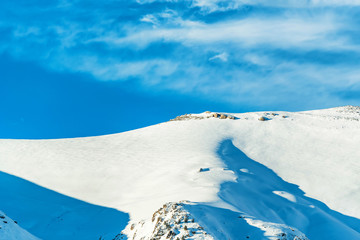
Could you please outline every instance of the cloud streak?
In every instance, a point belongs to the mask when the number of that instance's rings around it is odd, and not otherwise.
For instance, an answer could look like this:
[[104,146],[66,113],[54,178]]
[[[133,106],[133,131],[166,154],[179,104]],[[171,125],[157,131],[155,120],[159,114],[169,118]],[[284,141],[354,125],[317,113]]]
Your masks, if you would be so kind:
[[192,7],[198,7],[203,11],[210,12],[223,11],[227,11],[241,8],[245,6],[262,6],[271,7],[294,8],[302,8],[325,7],[333,7],[356,6],[360,6],[360,1],[356,0],[275,0],[271,1],[257,0],[192,0]]
[[[83,72],[103,81],[138,81],[145,91],[163,91],[170,90],[234,104],[252,104],[258,106],[286,106],[290,109],[301,105],[305,108],[330,106],[345,103],[349,100],[343,92],[359,89],[360,46],[358,29],[360,24],[358,1],[221,1],[217,0],[209,1],[118,1],[108,0],[100,4],[87,0],[63,1],[53,4],[49,3],[45,6],[34,4],[29,7],[16,3],[0,3],[0,51],[9,53],[15,58],[31,60],[53,71]],[[311,99],[307,104],[304,99]]]
[[94,39],[90,39],[89,42],[95,41],[111,44],[115,47],[123,45],[136,45],[143,48],[156,41],[177,42],[185,45],[202,44],[217,44],[234,43],[249,48],[259,45],[269,45],[273,47],[284,48],[292,48],[290,47],[303,48],[306,50],[313,49],[323,49],[327,50],[335,48],[340,49],[347,49],[353,47],[345,38],[334,36],[337,30],[341,28],[337,22],[332,19],[315,18],[311,19],[303,19],[290,17],[292,18],[258,19],[254,18],[235,21],[230,21],[212,24],[203,24],[199,23],[191,26],[172,28],[145,29],[140,31],[130,32],[124,37],[119,37],[113,33],[109,36],[103,36]]

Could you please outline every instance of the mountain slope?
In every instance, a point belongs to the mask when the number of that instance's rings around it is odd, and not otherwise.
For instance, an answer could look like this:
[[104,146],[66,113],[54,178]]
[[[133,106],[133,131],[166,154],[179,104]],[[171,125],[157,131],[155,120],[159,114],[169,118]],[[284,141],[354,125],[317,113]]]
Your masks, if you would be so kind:
[[0,239],[3,240],[38,240],[40,239],[36,237],[31,234],[19,226],[18,227],[17,222],[16,222],[7,216],[2,212],[0,210]]
[[[90,203],[117,209],[130,215],[131,223],[152,218],[152,214],[165,203],[188,200],[195,204],[188,207],[193,215],[198,211],[194,208],[202,206],[215,216],[204,218],[200,216],[204,229],[211,233],[213,226],[205,219],[219,218],[228,211],[242,214],[250,219],[271,224],[284,224],[298,229],[310,239],[360,239],[360,191],[358,183],[360,179],[360,122],[360,108],[348,106],[339,108],[296,113],[280,112],[232,114],[236,119],[222,119],[212,117],[212,112],[195,115],[186,115],[173,121],[129,132],[105,136],[73,139],[43,140],[0,140],[0,170],[22,178],[58,192]],[[41,232],[32,231],[31,226],[29,231],[41,237]],[[232,230],[228,229],[230,236],[234,236]],[[125,217],[122,224],[128,224]],[[15,218],[20,219],[21,213]]]
[[201,239],[205,240],[222,239],[270,239],[293,240],[308,240],[304,234],[295,229],[282,224],[277,224],[261,221],[227,209],[213,207],[206,205],[191,203],[187,201],[179,203],[168,203],[154,213],[151,220],[143,221],[136,223],[129,224],[127,228],[124,232],[128,235],[130,239],[138,240],[153,239]]

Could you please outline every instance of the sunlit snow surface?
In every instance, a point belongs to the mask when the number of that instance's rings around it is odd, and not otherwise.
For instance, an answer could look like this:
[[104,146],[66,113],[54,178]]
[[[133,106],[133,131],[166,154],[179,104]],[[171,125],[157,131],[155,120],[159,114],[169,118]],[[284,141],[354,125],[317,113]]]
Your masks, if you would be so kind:
[[[94,239],[112,239],[129,223],[151,218],[152,214],[165,203],[186,200],[192,202],[188,209],[193,214],[208,214],[199,218],[199,223],[208,232],[222,232],[232,239],[236,239],[234,229],[215,224],[211,219],[222,219],[229,214],[241,214],[250,220],[245,222],[260,229],[258,222],[288,226],[299,230],[310,239],[360,239],[360,190],[358,184],[360,180],[360,109],[355,107],[344,107],[324,110],[294,113],[282,112],[266,112],[235,114],[237,120],[210,118],[211,113],[200,114],[203,118],[173,121],[129,132],[98,137],[52,140],[0,140],[0,168],[2,181],[0,187],[0,209],[22,222],[25,229],[39,238],[49,239],[49,231],[54,235],[51,239],[76,239],[90,239],[79,234],[96,221],[104,223],[94,234]],[[16,209],[28,203],[26,212]],[[60,226],[57,219],[69,215]],[[267,121],[258,121],[261,116],[266,117]],[[265,239],[270,239],[262,229]],[[216,239],[221,237],[213,234]],[[34,188],[39,188],[35,194]]]

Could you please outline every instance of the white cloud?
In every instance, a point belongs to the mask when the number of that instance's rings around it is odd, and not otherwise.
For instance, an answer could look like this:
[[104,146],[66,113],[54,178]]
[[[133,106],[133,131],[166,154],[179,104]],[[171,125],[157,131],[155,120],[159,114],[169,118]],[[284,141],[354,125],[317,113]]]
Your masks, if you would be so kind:
[[262,66],[267,66],[271,65],[271,61],[268,57],[263,55],[261,56],[258,54],[253,53],[249,53],[244,56],[244,60],[251,63],[252,64]]
[[[89,73],[99,80],[127,80],[136,78],[147,88],[154,88],[164,90],[171,89],[179,92],[194,93],[234,103],[256,98],[262,104],[270,97],[266,94],[277,91],[279,96],[284,98],[291,93],[292,100],[307,91],[311,94],[321,94],[322,89],[336,89],[359,84],[360,73],[356,64],[346,67],[336,63],[324,64],[308,61],[305,56],[300,62],[290,56],[279,57],[271,51],[300,52],[305,53],[315,51],[326,52],[349,52],[353,55],[359,54],[360,48],[357,41],[352,41],[352,36],[345,32],[357,31],[358,25],[352,23],[352,16],[346,17],[334,10],[292,11],[284,11],[280,14],[267,14],[263,15],[253,14],[241,18],[207,19],[203,12],[185,15],[180,8],[170,9],[162,7],[155,11],[142,9],[139,14],[131,17],[136,20],[121,22],[118,18],[119,14],[107,15],[108,12],[96,12],[92,23],[78,21],[77,17],[64,19],[38,25],[39,21],[27,25],[28,22],[0,21],[0,27],[7,28],[12,27],[12,38],[0,44],[1,49],[10,53],[17,58],[35,60],[47,67],[57,71],[68,71]],[[221,5],[219,0],[199,1],[193,1],[192,8],[196,5],[206,11],[217,11],[238,7],[248,1],[231,1]],[[266,2],[253,0],[251,4],[286,4],[294,6],[295,1],[286,2],[282,1]],[[76,8],[76,4],[68,5],[68,1],[63,1],[64,6]],[[72,9],[79,12],[94,13],[85,10]],[[318,6],[326,3],[311,1]],[[211,64],[214,60],[224,64]],[[139,24],[140,20],[151,24]],[[280,101],[275,98],[268,102]],[[338,1],[330,1],[335,6]],[[305,90],[297,92],[300,88]]]
[[266,0],[192,0],[192,6],[201,8],[203,11],[212,12],[221,11],[225,11],[233,9],[237,9],[246,5],[255,6],[277,7],[296,8],[302,8],[321,7],[328,6],[326,7],[349,6],[360,6],[360,0],[274,0],[270,1]]
[[228,60],[228,54],[225,52],[218,54],[210,58],[209,57],[209,61],[217,60],[218,59],[224,62],[227,62]]
[[[116,59],[104,59],[97,55],[85,55],[75,56],[61,55],[56,55],[54,60],[55,64],[51,66],[56,70],[61,62],[62,68],[68,69],[72,69],[79,72],[89,73],[98,79],[108,81],[121,80],[125,80],[130,77],[140,77],[144,80],[144,84],[152,85],[157,84],[161,77],[168,76],[175,72],[177,69],[178,64],[168,60],[156,59],[137,61],[120,61]],[[156,78],[151,79],[152,76],[156,76]]]
[[270,19],[250,18],[242,20],[231,21],[209,24],[197,22],[196,24],[178,27],[161,27],[154,29],[150,29],[130,30],[126,36],[119,36],[115,33],[111,33],[93,39],[89,39],[88,42],[101,42],[109,44],[114,47],[134,45],[138,47],[143,48],[154,42],[160,41],[171,42],[179,42],[186,45],[203,44],[236,44],[245,47],[252,47],[260,45],[265,45],[269,47],[287,48],[318,49],[352,49],[351,44],[341,36],[337,37],[335,33],[342,28],[342,23],[337,21],[330,16],[317,16],[309,19],[297,17],[289,17],[278,17]]
[[145,22],[151,23],[155,25],[158,25],[159,23],[158,19],[152,14],[147,14],[141,18],[140,21]]
[[203,24],[199,21],[187,20],[185,20],[179,16],[179,15],[176,11],[169,9],[165,9],[167,10],[157,13],[147,14],[141,17],[139,21],[151,23],[155,26],[153,27],[159,27],[166,26],[171,27],[169,26],[176,27],[191,27],[200,26]]

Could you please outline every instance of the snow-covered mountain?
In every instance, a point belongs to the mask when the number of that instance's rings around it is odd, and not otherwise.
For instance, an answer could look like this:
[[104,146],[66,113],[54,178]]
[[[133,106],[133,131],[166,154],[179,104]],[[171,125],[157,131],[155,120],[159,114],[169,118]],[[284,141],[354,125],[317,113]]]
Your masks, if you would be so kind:
[[17,222],[13,220],[6,215],[2,212],[0,210],[0,239],[7,240],[38,240],[40,239],[36,237],[31,234],[19,226],[18,226]]
[[0,209],[21,222],[22,227],[41,239],[251,239],[360,239],[360,107],[347,106],[331,109],[302,112],[260,112],[236,114],[206,112],[181,116],[172,121],[124,133],[95,137],[48,140],[0,140]]

